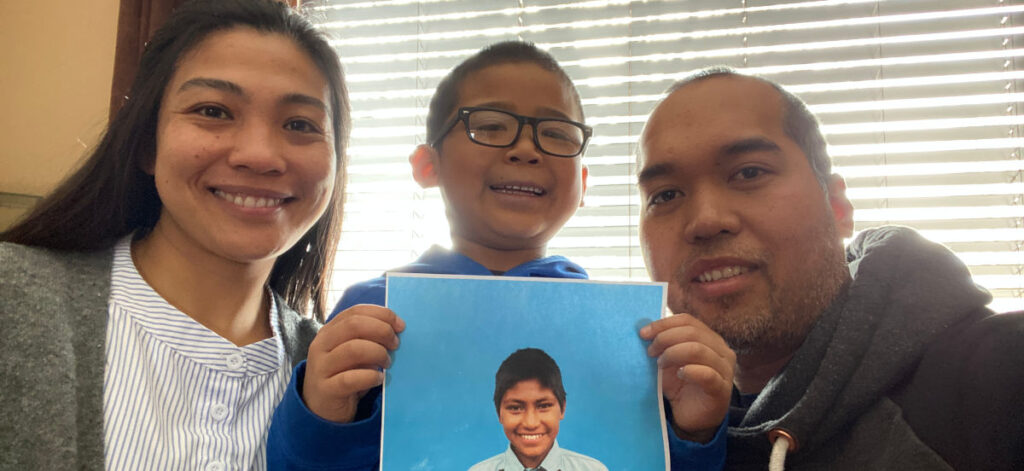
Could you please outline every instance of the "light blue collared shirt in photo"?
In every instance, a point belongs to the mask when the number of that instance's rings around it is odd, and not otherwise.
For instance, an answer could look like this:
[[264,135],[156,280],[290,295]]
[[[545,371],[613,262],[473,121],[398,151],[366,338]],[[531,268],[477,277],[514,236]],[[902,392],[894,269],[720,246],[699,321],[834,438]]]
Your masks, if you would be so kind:
[[468,471],[597,471],[608,471],[606,467],[599,461],[588,456],[565,449],[561,449],[556,440],[550,451],[540,465],[536,468],[526,468],[521,464],[510,446],[502,453],[473,465]]

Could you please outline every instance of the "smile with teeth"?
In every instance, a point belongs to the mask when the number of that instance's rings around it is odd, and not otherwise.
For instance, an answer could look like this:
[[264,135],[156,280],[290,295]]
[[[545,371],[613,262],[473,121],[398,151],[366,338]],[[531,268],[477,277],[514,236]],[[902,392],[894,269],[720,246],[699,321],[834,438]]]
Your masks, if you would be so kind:
[[702,283],[716,281],[733,277],[748,272],[749,268],[741,266],[730,266],[732,267],[727,267],[710,270],[701,274],[697,278],[697,280]]
[[534,441],[539,440],[545,435],[543,434],[520,434],[520,437],[527,441]]
[[213,194],[220,198],[239,206],[250,208],[254,208],[273,207],[281,205],[285,200],[281,198],[272,198],[246,195],[232,194],[219,190],[214,190]]
[[490,188],[495,191],[501,193],[519,195],[541,196],[545,194],[545,190],[539,187],[523,185],[492,185]]

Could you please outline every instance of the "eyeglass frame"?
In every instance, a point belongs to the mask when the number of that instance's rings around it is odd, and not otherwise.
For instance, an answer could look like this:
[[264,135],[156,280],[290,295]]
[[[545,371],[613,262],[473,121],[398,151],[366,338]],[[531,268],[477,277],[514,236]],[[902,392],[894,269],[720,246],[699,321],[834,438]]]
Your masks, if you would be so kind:
[[[540,118],[520,115],[506,110],[487,107],[461,107],[457,109],[456,116],[444,127],[443,131],[430,146],[436,149],[441,142],[459,122],[464,122],[464,129],[468,139],[472,142],[479,145],[496,148],[504,148],[513,147],[520,138],[522,130],[525,124],[529,124],[533,127],[532,140],[537,149],[546,154],[557,157],[568,158],[573,158],[583,153],[593,133],[593,128],[585,124],[568,119],[558,118]],[[515,136],[508,145],[497,145],[480,142],[473,138],[470,131],[468,119],[473,111],[491,111],[508,115],[516,119],[518,126]],[[579,151],[571,155],[550,153],[540,144],[537,131],[537,124],[549,121],[557,121],[571,124],[583,130],[583,137]]]

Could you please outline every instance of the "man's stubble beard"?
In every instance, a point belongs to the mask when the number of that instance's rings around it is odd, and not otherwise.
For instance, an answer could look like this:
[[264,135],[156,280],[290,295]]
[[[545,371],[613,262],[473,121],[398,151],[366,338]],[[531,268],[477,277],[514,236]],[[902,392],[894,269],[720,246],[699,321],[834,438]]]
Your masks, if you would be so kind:
[[[773,255],[762,252],[738,255],[760,261],[763,278],[767,281],[768,295],[760,299],[749,299],[749,293],[722,296],[716,299],[718,315],[711,315],[689,301],[685,295],[671,306],[675,312],[686,312],[696,317],[718,333],[737,354],[741,356],[760,351],[794,351],[800,346],[820,315],[836,297],[850,278],[843,247],[832,220],[825,224],[810,239],[821,241],[804,253],[809,263],[792,275],[784,287],[772,273]],[[678,272],[674,281],[682,286],[688,285]]]

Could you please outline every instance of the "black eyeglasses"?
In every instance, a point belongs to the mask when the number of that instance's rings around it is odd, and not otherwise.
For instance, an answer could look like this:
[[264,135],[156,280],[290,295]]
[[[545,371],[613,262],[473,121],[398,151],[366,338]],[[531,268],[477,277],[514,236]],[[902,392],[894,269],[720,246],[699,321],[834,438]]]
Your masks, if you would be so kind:
[[473,142],[484,146],[501,148],[510,147],[518,140],[524,124],[530,124],[534,128],[533,141],[537,148],[547,154],[560,157],[575,157],[581,153],[592,134],[592,128],[581,123],[559,118],[542,118],[523,116],[503,110],[480,107],[462,107],[457,110],[456,116],[444,129],[437,139],[431,145],[436,148],[440,142],[460,121],[464,123],[467,136]]

